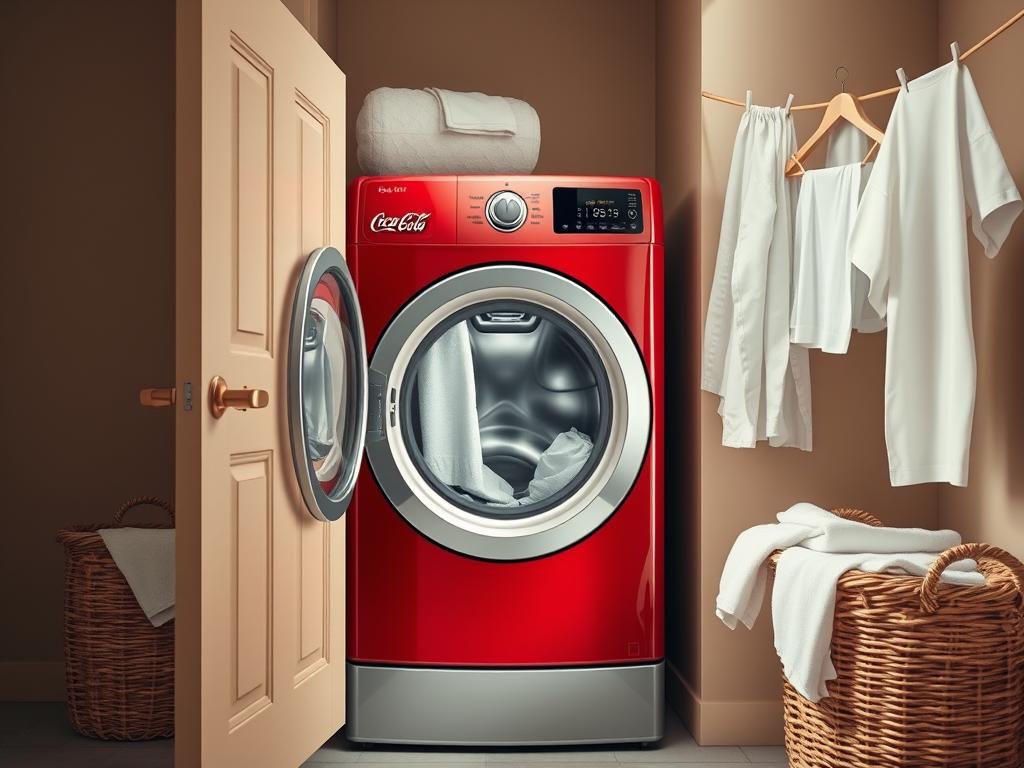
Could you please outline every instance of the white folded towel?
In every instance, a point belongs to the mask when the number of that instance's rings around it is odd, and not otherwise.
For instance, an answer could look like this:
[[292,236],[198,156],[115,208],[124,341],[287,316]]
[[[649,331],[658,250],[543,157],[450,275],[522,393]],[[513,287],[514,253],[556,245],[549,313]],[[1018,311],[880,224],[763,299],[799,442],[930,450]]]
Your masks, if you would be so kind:
[[467,322],[463,321],[453,326],[434,342],[421,359],[417,373],[423,457],[426,465],[441,482],[461,489],[486,501],[515,504],[512,486],[484,464],[480,434],[472,351]]
[[917,528],[899,528],[877,527],[839,517],[828,511],[810,503],[799,503],[777,515],[778,522],[806,526],[814,532],[800,546],[822,552],[847,553],[941,552],[962,542],[958,532],[948,530],[933,531]]
[[[837,581],[848,569],[923,575],[939,553],[962,542],[957,532],[884,528],[848,521],[811,504],[799,504],[778,515],[779,523],[757,526],[741,533],[728,556],[721,579],[715,614],[732,630],[739,622],[750,628],[760,612],[766,587],[768,556],[777,549],[785,550],[779,561],[773,596],[773,616],[777,651],[788,679],[800,693],[813,702],[828,694],[824,683],[836,677],[829,655]],[[943,581],[961,584],[980,584],[985,582],[974,561],[967,560],[954,564],[943,576]]]
[[440,104],[445,129],[450,132],[480,135],[514,136],[517,131],[517,121],[511,105],[505,97],[487,95],[479,92],[458,92],[433,87],[425,89],[433,94]]
[[141,608],[154,627],[159,626],[173,619],[175,614],[175,529],[113,528],[98,530],[113,559],[125,578]]

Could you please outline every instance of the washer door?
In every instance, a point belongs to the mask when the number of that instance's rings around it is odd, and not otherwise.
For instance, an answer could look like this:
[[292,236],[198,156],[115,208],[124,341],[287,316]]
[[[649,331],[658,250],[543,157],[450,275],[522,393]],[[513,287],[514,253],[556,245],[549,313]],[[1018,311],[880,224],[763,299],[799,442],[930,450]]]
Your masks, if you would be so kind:
[[366,451],[379,484],[395,508],[417,530],[444,547],[476,557],[495,560],[520,560],[545,555],[572,545],[599,527],[624,500],[642,467],[650,432],[651,404],[647,378],[642,359],[628,330],[604,303],[580,284],[536,267],[505,265],[470,269],[436,283],[411,300],[391,322],[378,344],[370,366],[370,418]]
[[308,511],[324,523],[338,520],[346,510],[351,500],[364,449],[367,407],[367,358],[362,320],[352,280],[341,253],[332,246],[316,250],[309,256],[296,290],[291,327],[289,362],[289,416],[293,461],[299,486]]

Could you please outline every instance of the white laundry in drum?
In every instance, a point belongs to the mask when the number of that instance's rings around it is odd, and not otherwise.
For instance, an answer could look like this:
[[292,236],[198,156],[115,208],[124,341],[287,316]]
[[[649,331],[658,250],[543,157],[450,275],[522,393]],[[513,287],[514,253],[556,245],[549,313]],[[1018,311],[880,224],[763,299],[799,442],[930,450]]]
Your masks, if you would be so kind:
[[317,332],[304,349],[304,372],[306,380],[303,403],[310,455],[317,479],[323,483],[335,477],[343,460],[342,431],[339,426],[344,423],[346,398],[346,332],[337,313],[328,301],[315,297],[310,303],[310,313]]
[[508,480],[486,464],[482,442],[473,351],[468,321],[461,321],[444,332],[424,353],[417,370],[421,444],[424,463],[437,479],[467,500],[496,507],[521,507],[540,503],[564,489],[580,474],[593,452],[594,444],[590,436],[573,427],[557,434],[536,460],[531,481],[519,493]]

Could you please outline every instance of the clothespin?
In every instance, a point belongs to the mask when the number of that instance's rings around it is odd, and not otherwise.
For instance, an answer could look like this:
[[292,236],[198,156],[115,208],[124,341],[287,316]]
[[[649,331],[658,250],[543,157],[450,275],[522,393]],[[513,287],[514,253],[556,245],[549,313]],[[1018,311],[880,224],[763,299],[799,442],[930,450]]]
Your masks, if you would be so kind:
[[790,114],[792,105],[794,100],[794,94],[790,93],[788,96],[785,107],[785,114],[788,115]]
[[903,68],[898,68],[896,72],[898,78],[903,91],[908,91],[907,77],[905,72]]
[[751,107],[752,103],[752,91],[748,89],[746,92],[746,99],[745,97],[746,108],[748,111]]

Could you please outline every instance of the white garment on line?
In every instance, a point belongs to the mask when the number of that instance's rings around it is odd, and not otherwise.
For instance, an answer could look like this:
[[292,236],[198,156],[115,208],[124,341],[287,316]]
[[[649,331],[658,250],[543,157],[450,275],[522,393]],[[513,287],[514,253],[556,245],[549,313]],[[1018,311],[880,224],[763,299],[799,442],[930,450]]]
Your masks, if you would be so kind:
[[796,209],[791,326],[791,342],[835,354],[846,354],[853,328],[863,332],[876,332],[885,326],[867,301],[868,278],[850,262],[847,245],[857,214],[862,189],[870,173],[870,165],[857,161],[835,167],[807,170],[800,178],[800,190]]
[[[923,575],[939,553],[962,541],[956,532],[875,527],[841,518],[815,505],[801,503],[778,515],[779,524],[759,525],[740,533],[724,565],[715,614],[732,630],[740,623],[751,628],[761,609],[767,581],[767,559],[774,550],[785,549],[779,561],[773,597],[773,616],[777,649],[788,679],[800,693],[813,702],[828,694],[824,683],[836,677],[829,655],[837,580],[850,569]],[[966,560],[953,564],[942,577],[945,582],[961,584],[981,584],[984,580],[973,560]]]
[[175,618],[175,529],[149,529],[128,527],[124,528],[100,529],[98,532],[144,613],[154,627],[162,625]]
[[966,486],[975,395],[976,365],[972,323],[966,218],[969,211],[974,233],[990,258],[996,255],[1022,208],[1021,198],[1008,169],[966,66],[955,60],[909,83],[905,82],[897,96],[884,141],[865,190],[850,241],[851,261],[870,278],[869,302],[888,323],[885,393],[885,428],[891,480],[894,487],[934,481]]
[[791,117],[784,108],[751,106],[743,113],[737,133],[726,194],[720,241],[705,330],[701,386],[720,397],[719,413],[723,421],[723,446],[754,447],[759,440],[768,440],[772,446],[789,446],[812,450],[811,399],[807,349],[789,343],[789,328],[792,245],[793,187],[784,177],[785,160],[795,151],[795,135]]
[[423,459],[427,467],[442,483],[458,487],[475,496],[490,502],[514,503],[512,486],[483,463],[471,342],[466,321],[462,321],[451,328],[435,341],[422,357],[417,371]]
[[508,100],[504,97],[487,95],[479,92],[458,92],[432,87],[425,89],[434,95],[440,105],[445,129],[450,132],[481,135],[515,136],[517,128],[516,117]]

